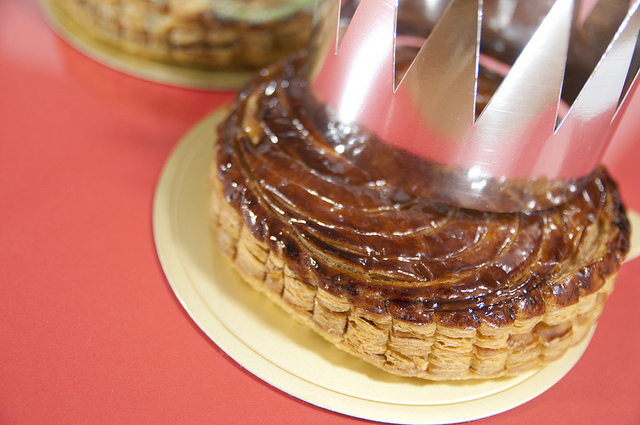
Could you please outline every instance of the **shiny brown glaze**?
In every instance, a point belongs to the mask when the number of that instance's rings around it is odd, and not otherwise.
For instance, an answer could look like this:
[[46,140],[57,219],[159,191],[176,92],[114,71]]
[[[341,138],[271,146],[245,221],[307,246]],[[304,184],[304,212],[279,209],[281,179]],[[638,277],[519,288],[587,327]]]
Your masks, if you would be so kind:
[[407,158],[360,129],[341,126],[302,98],[303,81],[297,78],[298,59],[291,59],[265,72],[247,87],[233,106],[230,116],[220,127],[216,148],[218,173],[227,201],[240,213],[253,235],[283,257],[287,265],[309,285],[317,285],[333,294],[345,297],[355,306],[376,313],[387,313],[398,319],[421,324],[436,320],[460,328],[476,328],[483,322],[496,326],[508,325],[518,318],[523,319],[541,315],[549,308],[574,304],[580,296],[598,291],[606,278],[616,273],[629,247],[629,224],[614,183],[604,169],[598,169],[579,197],[554,209],[534,212],[501,214],[460,209],[439,204],[420,195],[419,159]]

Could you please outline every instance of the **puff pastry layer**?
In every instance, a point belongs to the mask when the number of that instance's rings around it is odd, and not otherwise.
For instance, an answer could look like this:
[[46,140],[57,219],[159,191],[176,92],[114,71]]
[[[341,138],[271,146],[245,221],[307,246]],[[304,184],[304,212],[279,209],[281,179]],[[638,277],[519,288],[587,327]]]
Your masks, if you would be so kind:
[[182,65],[218,69],[246,69],[262,67],[305,46],[309,36],[313,1],[305,0],[284,1],[280,0],[54,0],[87,33],[103,42],[113,45],[129,53],[160,61],[176,63]]

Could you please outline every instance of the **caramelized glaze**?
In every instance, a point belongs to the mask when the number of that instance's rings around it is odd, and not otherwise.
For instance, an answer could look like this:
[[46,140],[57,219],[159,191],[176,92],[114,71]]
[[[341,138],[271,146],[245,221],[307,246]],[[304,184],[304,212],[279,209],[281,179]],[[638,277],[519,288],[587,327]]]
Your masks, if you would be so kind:
[[482,321],[494,326],[508,325],[515,319],[540,315],[549,307],[574,304],[580,296],[600,289],[606,276],[614,275],[629,248],[629,225],[615,185],[604,169],[597,170],[579,197],[556,208],[542,211],[504,214],[466,210],[435,203],[421,193],[420,178],[429,178],[421,161],[384,144],[364,130],[336,123],[303,96],[304,80],[297,78],[300,58],[294,58],[261,73],[241,94],[227,120],[220,127],[216,148],[218,173],[227,200],[241,215],[254,236],[284,257],[286,264],[308,284],[316,284],[331,293],[349,299],[353,305],[374,313],[386,313],[405,321],[426,323],[435,319],[460,328],[478,327]]

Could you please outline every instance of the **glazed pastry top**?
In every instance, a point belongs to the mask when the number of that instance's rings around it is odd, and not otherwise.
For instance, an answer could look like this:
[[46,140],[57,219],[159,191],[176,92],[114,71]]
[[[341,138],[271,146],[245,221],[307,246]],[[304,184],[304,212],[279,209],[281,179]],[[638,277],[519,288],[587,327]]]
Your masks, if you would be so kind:
[[557,208],[534,212],[500,214],[461,209],[435,203],[421,192],[420,181],[429,177],[427,164],[383,143],[364,130],[335,122],[303,95],[304,80],[298,77],[301,58],[293,58],[264,72],[242,93],[227,121],[220,126],[216,163],[227,201],[240,212],[254,236],[282,255],[291,270],[335,295],[346,297],[355,305],[373,312],[386,312],[399,319],[415,322],[428,322],[437,314],[462,327],[476,326],[482,321],[498,325],[539,314],[550,305],[561,306],[574,304],[581,295],[595,292],[616,272],[629,247],[629,225],[614,182],[602,168],[596,171],[581,195]]

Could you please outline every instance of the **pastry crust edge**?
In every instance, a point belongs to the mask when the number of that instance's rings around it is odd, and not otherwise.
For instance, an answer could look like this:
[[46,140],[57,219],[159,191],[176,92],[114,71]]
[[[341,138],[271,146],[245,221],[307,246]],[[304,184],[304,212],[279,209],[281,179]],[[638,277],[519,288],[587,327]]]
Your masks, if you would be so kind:
[[575,304],[545,309],[543,314],[527,318],[517,318],[508,326],[493,326],[482,322],[478,328],[464,329],[435,320],[429,323],[414,323],[397,319],[386,313],[376,313],[352,306],[347,300],[337,297],[299,276],[286,266],[284,259],[265,244],[254,237],[238,212],[226,202],[214,159],[210,177],[210,223],[213,236],[221,253],[245,282],[280,307],[298,322],[310,328],[338,348],[392,374],[438,381],[447,380],[488,379],[518,375],[555,361],[584,339],[601,316],[606,300],[613,290],[617,272],[605,278],[604,283],[596,292],[580,296]]

